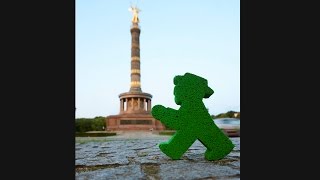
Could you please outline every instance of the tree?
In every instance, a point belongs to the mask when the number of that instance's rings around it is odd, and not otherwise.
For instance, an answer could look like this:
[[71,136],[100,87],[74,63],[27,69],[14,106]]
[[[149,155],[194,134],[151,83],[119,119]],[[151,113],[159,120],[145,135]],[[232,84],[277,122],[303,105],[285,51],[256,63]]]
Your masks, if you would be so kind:
[[105,117],[99,116],[98,116],[94,118],[80,118],[75,120],[76,132],[80,132],[95,131],[102,131],[106,128]]
[[229,111],[226,113],[229,118],[234,118],[234,114],[237,112],[234,111]]
[[91,129],[91,124],[90,119],[82,118],[78,119],[76,119],[76,132],[83,132],[90,131]]
[[100,117],[96,117],[92,120],[92,124],[91,127],[92,125],[92,130],[95,131],[103,131],[106,126],[105,119],[105,117],[98,116]]
[[240,118],[240,112],[230,111],[229,111],[225,113],[221,113],[215,116],[214,115],[210,115],[214,118],[235,118],[235,115],[237,112],[237,117],[236,118]]

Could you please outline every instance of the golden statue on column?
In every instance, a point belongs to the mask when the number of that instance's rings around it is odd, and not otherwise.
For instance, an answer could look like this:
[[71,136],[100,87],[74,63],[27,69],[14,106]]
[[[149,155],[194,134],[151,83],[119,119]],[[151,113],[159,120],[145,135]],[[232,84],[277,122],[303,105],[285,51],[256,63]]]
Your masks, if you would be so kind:
[[139,23],[139,21],[138,14],[141,10],[134,6],[132,6],[129,8],[129,12],[130,10],[133,14],[133,17],[132,22],[135,23]]

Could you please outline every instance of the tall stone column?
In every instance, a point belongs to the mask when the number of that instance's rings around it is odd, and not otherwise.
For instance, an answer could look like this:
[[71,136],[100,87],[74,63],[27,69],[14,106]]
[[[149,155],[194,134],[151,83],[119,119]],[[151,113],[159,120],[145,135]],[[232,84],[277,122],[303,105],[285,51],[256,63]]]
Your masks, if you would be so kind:
[[[151,113],[151,103],[152,95],[146,92],[142,92],[141,85],[140,59],[140,36],[141,30],[140,30],[138,14],[140,11],[136,6],[132,6],[128,9],[133,13],[132,23],[130,28],[131,42],[131,57],[130,61],[131,65],[130,80],[130,88],[129,92],[122,93],[119,95],[120,101],[120,114],[107,117],[108,130],[150,130],[151,127],[158,131],[158,124],[161,124],[161,122],[154,119]],[[120,121],[122,120],[126,120],[121,125]]]
[[140,77],[141,77],[140,72],[140,45],[139,41],[140,33],[140,29],[138,23],[139,22],[133,22],[131,29],[131,34],[132,38],[131,45],[131,81],[130,92],[142,92],[141,88]]

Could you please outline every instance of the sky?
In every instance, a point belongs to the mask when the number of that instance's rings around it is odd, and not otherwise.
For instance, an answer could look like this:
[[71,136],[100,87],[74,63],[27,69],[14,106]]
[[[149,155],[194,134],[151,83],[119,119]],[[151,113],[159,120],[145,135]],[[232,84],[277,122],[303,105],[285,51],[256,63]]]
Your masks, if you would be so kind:
[[130,87],[131,36],[130,30],[132,14],[128,9],[131,4],[136,4],[141,11],[139,15],[141,32],[140,37],[141,84],[142,91],[153,95],[152,106],[159,104],[176,109],[180,107],[174,103],[173,88],[174,88],[173,79],[175,75],[183,75],[187,72],[195,74],[208,80],[208,84],[215,92],[210,98],[202,100],[210,113],[215,115],[229,111],[240,111],[240,0],[200,0],[196,1],[172,0],[76,0],[76,118],[89,118],[120,114],[120,101],[118,95],[129,91]]

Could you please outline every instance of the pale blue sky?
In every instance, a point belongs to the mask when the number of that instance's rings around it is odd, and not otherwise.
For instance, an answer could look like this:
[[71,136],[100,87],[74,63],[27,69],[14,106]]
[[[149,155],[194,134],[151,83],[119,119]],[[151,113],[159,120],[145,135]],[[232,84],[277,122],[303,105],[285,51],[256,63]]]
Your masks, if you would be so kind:
[[[174,0],[140,0],[137,5],[142,10],[139,15],[141,31],[140,38],[141,82],[142,91],[153,95],[152,106],[159,104],[177,109],[180,107],[174,103],[173,88],[173,79],[175,75],[182,75],[188,72],[207,78],[209,86],[216,92],[210,98],[203,101],[211,114],[216,114],[231,110],[240,111],[240,0],[200,0],[196,1]],[[130,29],[132,14],[128,10],[131,1],[135,4],[136,0],[76,0],[76,118],[114,115],[119,113],[120,107],[118,94],[129,91],[130,85],[131,36]]]

